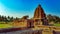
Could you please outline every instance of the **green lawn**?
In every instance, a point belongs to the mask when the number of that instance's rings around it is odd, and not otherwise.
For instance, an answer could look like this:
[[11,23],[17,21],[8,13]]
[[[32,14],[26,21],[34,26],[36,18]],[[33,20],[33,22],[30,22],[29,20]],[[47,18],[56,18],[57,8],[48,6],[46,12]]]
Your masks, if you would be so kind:
[[[11,23],[7,23],[9,24],[0,24],[0,28],[9,28],[13,27]],[[52,26],[58,26],[59,28],[60,24],[56,23]]]
[[60,26],[60,24],[55,23],[54,26]]
[[0,28],[11,28],[12,26],[13,25],[7,24],[0,24]]

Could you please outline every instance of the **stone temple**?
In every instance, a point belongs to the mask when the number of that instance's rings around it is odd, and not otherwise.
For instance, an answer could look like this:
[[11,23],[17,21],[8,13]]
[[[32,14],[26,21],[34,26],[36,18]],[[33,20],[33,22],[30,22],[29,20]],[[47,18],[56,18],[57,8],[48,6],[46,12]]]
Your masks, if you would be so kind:
[[[43,8],[42,9],[41,5],[37,5],[39,6],[35,9],[34,15],[32,19],[28,19],[25,17],[24,17],[19,20],[14,20],[14,26],[20,26],[18,25],[23,26],[24,25],[24,27],[33,27],[41,25],[48,25],[48,21],[46,17],[46,13],[45,15]],[[22,23],[23,25],[21,25]]]
[[33,20],[34,18],[34,22],[35,22],[40,25],[48,25],[48,20],[47,22],[46,14],[45,14],[43,9],[40,4],[39,6],[38,4],[38,6],[35,11],[34,16]]
[[[10,29],[11,28],[7,29],[9,28],[1,30],[0,31],[1,34],[14,34],[12,33],[17,34],[17,33],[22,34],[60,34],[60,27],[53,26],[49,26],[48,19],[47,21],[46,14],[44,12],[43,7],[42,9],[41,5],[37,5],[39,6],[35,9],[34,15],[32,19],[28,19],[27,17],[29,16],[24,16],[21,18],[17,20],[15,19],[13,22],[13,26],[16,26],[14,27]],[[17,32],[14,32],[15,31]],[[3,33],[3,32],[4,32],[5,33]],[[6,32],[7,32],[8,33],[6,33]]]
[[[42,34],[40,33],[45,34],[60,34],[60,28],[54,26],[50,26],[50,24],[49,24],[47,19],[46,16],[46,15],[41,5],[38,5],[38,6],[35,10],[33,18],[31,19],[26,18],[27,16],[22,17],[20,20],[14,20],[14,25],[15,27],[18,26],[20,27],[20,25],[22,29],[29,28],[27,29],[32,28],[39,30],[37,29],[43,30],[39,33]],[[25,28],[22,28],[23,27]],[[36,33],[36,32],[35,31],[35,33]]]

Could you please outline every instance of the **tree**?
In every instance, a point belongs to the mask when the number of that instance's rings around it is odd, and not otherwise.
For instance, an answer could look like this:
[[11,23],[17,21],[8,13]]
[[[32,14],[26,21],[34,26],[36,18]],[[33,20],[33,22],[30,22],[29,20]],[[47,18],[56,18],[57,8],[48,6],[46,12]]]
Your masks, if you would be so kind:
[[48,16],[47,14],[48,21],[50,22],[54,21],[52,22],[57,23],[59,22],[60,24],[60,18],[57,16],[53,15],[53,17],[50,13]]
[[10,16],[8,16],[8,19],[10,19]]
[[11,23],[14,19],[12,16],[10,19],[10,21]]
[[54,16],[55,18],[55,23],[60,22],[59,18],[60,19],[58,16]]
[[49,22],[53,21],[53,18],[51,14],[47,15],[47,17]]
[[23,16],[23,19],[26,19],[30,16]]
[[4,21],[4,16],[1,16],[1,21]]
[[0,22],[1,20],[1,14],[0,16]]
[[8,22],[10,22],[10,16],[7,17]]
[[7,25],[8,21],[6,15],[4,18],[4,21]]

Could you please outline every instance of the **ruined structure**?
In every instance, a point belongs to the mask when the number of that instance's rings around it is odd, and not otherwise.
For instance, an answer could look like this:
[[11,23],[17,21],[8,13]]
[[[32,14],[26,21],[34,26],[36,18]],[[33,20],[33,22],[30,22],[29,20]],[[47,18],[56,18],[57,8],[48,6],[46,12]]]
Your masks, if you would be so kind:
[[[18,20],[14,20],[13,23],[14,21],[13,25],[16,27],[12,28],[7,29],[9,28],[6,29],[2,29],[2,31],[0,28],[0,33],[5,34],[12,34],[10,33],[14,34],[18,34],[16,33],[21,34],[60,34],[60,27],[52,26],[48,26],[49,25],[47,20],[46,15],[44,12],[44,11],[41,6],[42,5],[38,5],[38,6],[35,11],[34,15],[32,19],[28,19],[27,20],[28,16],[24,16],[20,19]],[[46,24],[47,26],[45,26]],[[12,32],[13,30],[14,32]],[[15,32],[15,31],[16,31],[17,32]]]
[[[44,12],[43,8],[41,7],[41,5],[38,5],[38,7],[35,9],[34,16],[33,16],[33,19],[27,19],[27,16],[25,16],[21,19],[16,21],[19,22],[17,25],[19,26],[18,24],[20,23],[20,24],[22,23],[25,24],[25,27],[33,27],[33,26],[39,26],[39,25],[48,25],[48,22],[46,18],[46,14]],[[14,24],[15,25],[15,24]],[[21,26],[21,25],[20,26]],[[22,26],[23,26],[23,25]]]

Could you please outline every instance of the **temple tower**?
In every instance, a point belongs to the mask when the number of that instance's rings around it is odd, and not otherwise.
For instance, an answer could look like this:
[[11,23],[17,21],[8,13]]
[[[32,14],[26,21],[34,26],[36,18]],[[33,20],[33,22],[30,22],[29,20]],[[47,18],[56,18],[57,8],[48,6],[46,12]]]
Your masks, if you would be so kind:
[[46,13],[45,15],[43,8],[42,10],[41,4],[40,6],[39,4],[35,11],[34,15],[33,19],[34,18],[35,25],[48,25],[46,17]]

